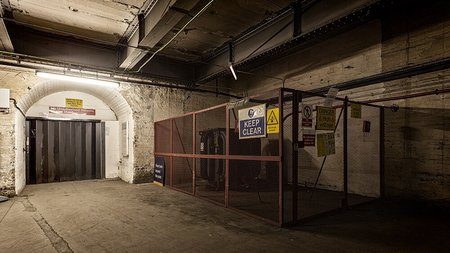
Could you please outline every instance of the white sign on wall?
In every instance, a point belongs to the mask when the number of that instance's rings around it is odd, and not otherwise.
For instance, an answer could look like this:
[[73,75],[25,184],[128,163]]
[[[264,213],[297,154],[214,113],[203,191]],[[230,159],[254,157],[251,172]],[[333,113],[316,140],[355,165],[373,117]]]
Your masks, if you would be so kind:
[[0,89],[0,109],[9,109],[10,105],[10,90],[8,89]]
[[126,157],[127,156],[129,155],[129,134],[128,127],[129,129],[128,121],[121,123],[121,136],[122,156]]
[[264,104],[263,104],[239,110],[238,114],[239,118],[239,139],[245,139],[266,137],[266,105]]

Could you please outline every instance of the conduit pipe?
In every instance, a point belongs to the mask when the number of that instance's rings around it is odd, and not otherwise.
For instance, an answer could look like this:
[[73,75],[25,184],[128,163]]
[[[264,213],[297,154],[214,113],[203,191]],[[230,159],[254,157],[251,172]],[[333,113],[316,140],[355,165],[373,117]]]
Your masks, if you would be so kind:
[[[79,65],[74,65],[56,61],[50,61],[41,58],[1,51],[0,52],[0,65],[4,66],[22,68],[30,70],[62,74],[62,73],[91,78],[108,81],[127,82],[154,86],[159,87],[171,88],[185,90],[194,92],[215,94],[235,98],[242,98],[240,97],[229,93],[195,87],[191,87],[152,79],[148,79],[137,76],[124,73],[118,73],[114,71],[101,68],[92,68]],[[5,58],[4,55],[12,56],[9,58]]]

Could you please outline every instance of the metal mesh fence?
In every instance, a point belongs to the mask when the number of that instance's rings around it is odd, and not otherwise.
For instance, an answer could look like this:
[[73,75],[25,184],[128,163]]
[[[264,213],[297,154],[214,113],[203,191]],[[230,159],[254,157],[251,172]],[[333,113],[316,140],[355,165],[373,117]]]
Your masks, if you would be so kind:
[[[370,200],[380,195],[381,151],[380,109],[369,105],[351,106],[347,99],[336,99],[295,90],[280,89],[241,100],[195,112],[171,119],[155,123],[156,134],[155,141],[155,156],[164,156],[167,170],[165,182],[171,187],[279,225],[295,224],[304,219]],[[247,112],[254,106],[263,106],[265,115],[264,134],[254,138],[242,138],[242,126],[240,110]],[[276,130],[268,130],[269,121],[277,126]],[[267,115],[278,109],[278,118]]]
[[213,159],[201,158],[196,160],[197,164],[196,167],[195,194],[200,197],[202,197],[217,203],[224,205],[225,203],[225,190],[226,168],[226,159]]
[[155,125],[155,152],[166,153],[171,153],[170,139],[171,131],[171,120],[163,120],[165,121],[156,122]]
[[186,192],[193,193],[193,165],[192,158],[182,157],[173,157],[172,168],[172,185],[173,187]]
[[236,209],[270,220],[274,222],[278,222],[279,200],[278,176],[279,172],[278,162],[264,161],[236,160],[231,160],[229,177],[230,182],[229,191],[229,206]]
[[173,119],[173,137],[172,135],[173,141],[173,153],[192,154],[193,152],[193,115],[187,115],[185,116]]
[[380,196],[380,109],[375,107],[350,103],[348,117],[348,204],[353,205],[363,203],[374,199]]
[[297,117],[293,112],[294,98],[295,94],[291,91],[283,91],[283,114],[282,112],[283,117],[281,118],[283,131],[283,144],[282,144],[283,162],[283,220],[285,223],[289,222],[293,222],[294,218],[293,214],[294,194],[293,184],[294,178],[294,168],[295,164],[294,157],[294,153],[296,150],[294,147],[294,142],[295,142],[293,133],[294,127],[293,120]]
[[202,112],[196,114],[196,154],[215,155],[225,155],[226,147],[226,107],[225,106]]
[[[300,148],[298,154],[299,158],[298,203],[298,211],[297,218],[301,219],[332,211],[340,208],[344,197],[343,144],[343,123],[342,125],[343,103],[340,101],[327,101],[327,98],[313,97],[302,100],[302,109],[309,105],[312,109],[312,127],[300,127],[301,139],[303,142],[303,148]],[[335,119],[330,122],[328,129],[324,129],[323,124],[318,120],[321,108],[326,108],[331,111]],[[314,135],[314,143],[308,143],[307,139],[309,135]],[[331,136],[332,140],[328,143],[322,140],[327,136]],[[304,117],[302,116],[299,123],[303,125]]]

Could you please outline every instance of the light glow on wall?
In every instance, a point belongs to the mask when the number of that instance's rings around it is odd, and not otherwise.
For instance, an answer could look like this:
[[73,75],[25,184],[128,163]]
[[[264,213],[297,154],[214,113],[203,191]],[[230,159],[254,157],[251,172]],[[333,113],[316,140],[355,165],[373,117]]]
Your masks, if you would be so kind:
[[107,81],[95,79],[80,77],[70,76],[61,74],[57,74],[44,72],[38,72],[35,74],[39,77],[50,79],[63,81],[67,81],[79,83],[96,85],[101,86],[112,88],[116,88],[120,87],[118,82]]

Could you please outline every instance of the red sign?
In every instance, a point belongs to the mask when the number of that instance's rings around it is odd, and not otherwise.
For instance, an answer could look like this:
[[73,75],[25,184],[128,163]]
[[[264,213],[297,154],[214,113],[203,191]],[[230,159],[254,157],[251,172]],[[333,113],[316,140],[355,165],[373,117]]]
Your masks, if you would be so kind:
[[58,114],[67,114],[86,115],[95,116],[96,114],[95,109],[74,108],[61,107],[55,106],[50,106],[49,109],[49,113]]
[[303,105],[302,108],[302,127],[312,127],[312,113],[313,111],[311,106],[309,105]]
[[308,146],[315,146],[315,134],[303,134],[303,143],[305,147]]

